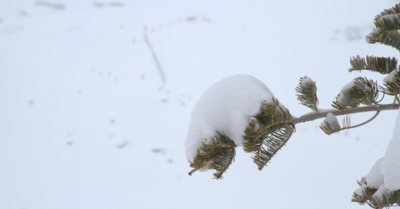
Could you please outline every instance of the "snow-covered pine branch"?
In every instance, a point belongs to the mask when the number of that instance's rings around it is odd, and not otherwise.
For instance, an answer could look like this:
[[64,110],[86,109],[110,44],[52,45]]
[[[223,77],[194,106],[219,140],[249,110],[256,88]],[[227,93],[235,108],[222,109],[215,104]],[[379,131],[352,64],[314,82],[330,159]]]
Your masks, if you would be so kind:
[[373,208],[382,208],[391,206],[400,205],[400,113],[399,111],[393,133],[393,136],[386,151],[385,156],[379,159],[371,169],[367,176],[360,181],[359,182],[360,187],[354,192],[352,201],[362,204],[366,203]]
[[[185,142],[187,158],[193,170],[189,172],[190,176],[196,171],[216,170],[214,177],[219,180],[234,160],[237,146],[242,146],[246,152],[253,154],[253,160],[260,171],[286,143],[290,138],[295,129],[297,123],[307,122],[326,117],[320,127],[328,135],[344,129],[354,128],[365,124],[376,118],[381,111],[399,109],[400,100],[398,96],[400,92],[400,72],[396,58],[390,58],[369,56],[365,59],[358,56],[352,58],[350,72],[355,71],[368,70],[388,75],[383,80],[385,86],[378,86],[377,82],[363,77],[358,77],[344,86],[336,98],[332,105],[335,109],[326,110],[318,108],[318,99],[316,93],[316,83],[307,76],[300,78],[300,83],[296,89],[297,97],[301,104],[314,111],[297,118],[292,116],[287,108],[280,104],[266,85],[259,80],[249,75],[234,75],[217,82],[204,92],[196,104],[192,113],[188,135]],[[362,204],[366,203],[373,208],[381,208],[400,205],[400,113],[399,111],[392,139],[387,150],[385,156],[377,161],[367,176],[358,181],[360,188],[355,191],[352,201]],[[366,38],[367,43],[380,43],[391,46],[400,50],[400,3],[390,9],[386,10],[377,16],[374,23],[376,27]],[[349,115],[343,119],[343,128],[335,116],[352,114],[370,111],[377,112],[372,118],[358,125],[351,126]],[[394,104],[380,104],[385,95],[394,96]],[[383,93],[382,99],[378,100],[379,92]],[[366,105],[360,108],[361,104]]]
[[[204,171],[211,169],[218,171],[214,175],[215,178],[220,179],[233,160],[234,155],[230,155],[232,159],[223,161],[220,159],[227,156],[227,150],[219,147],[227,147],[232,150],[237,146],[243,146],[245,151],[254,154],[253,159],[257,166],[261,170],[271,158],[287,141],[290,137],[294,129],[293,119],[289,111],[274,98],[272,93],[265,84],[253,77],[248,75],[234,75],[217,82],[204,92],[196,104],[192,112],[188,135],[185,143],[186,149],[186,155],[191,167],[195,169],[190,174],[197,170]],[[221,145],[228,144],[229,140],[232,142],[232,146]],[[216,164],[221,165],[216,169]],[[222,150],[216,153],[215,150]]]
[[[371,111],[397,110],[400,104],[372,105],[363,107],[346,109],[347,105],[338,110],[332,109],[328,111],[320,109],[304,115],[299,118],[294,118],[290,113],[273,95],[266,85],[254,77],[247,75],[236,75],[224,79],[211,86],[201,97],[196,104],[192,113],[188,135],[185,144],[187,158],[193,169],[190,175],[197,171],[206,171],[210,169],[218,171],[213,176],[219,180],[234,160],[236,146],[243,146],[245,152],[253,153],[253,160],[260,171],[289,139],[295,128],[295,124],[319,119],[327,116],[328,120],[324,121],[320,128],[326,133],[330,134],[345,129],[351,128],[349,122],[341,128],[338,123],[331,124],[336,115],[345,115]],[[298,93],[298,99],[304,105],[313,109],[318,109],[313,104],[312,99],[308,99],[309,103],[304,102],[306,97],[316,99],[315,82],[306,76],[300,80],[299,86],[311,90],[305,93],[296,89]],[[347,85],[343,89],[354,88],[355,80]],[[365,124],[377,116],[377,113],[373,118],[361,125]],[[302,93],[307,95],[300,97]]]

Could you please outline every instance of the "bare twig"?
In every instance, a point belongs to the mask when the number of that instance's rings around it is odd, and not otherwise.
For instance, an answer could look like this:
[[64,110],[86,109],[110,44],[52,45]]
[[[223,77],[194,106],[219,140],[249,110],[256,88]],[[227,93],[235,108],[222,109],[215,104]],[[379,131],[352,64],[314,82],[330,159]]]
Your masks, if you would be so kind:
[[150,49],[154,60],[156,64],[157,68],[159,71],[163,84],[167,83],[166,82],[166,79],[162,68],[157,56],[154,49],[151,44],[149,40],[146,31],[144,34],[144,39],[147,45]]
[[198,170],[196,169],[194,169],[187,174],[190,176],[195,172]]
[[353,126],[346,127],[341,129],[342,130],[354,128],[359,127],[366,124],[370,122],[378,116],[380,112],[380,110],[377,111],[377,112],[373,117],[366,121],[360,124]]
[[[378,105],[380,106],[373,105],[362,107],[345,109],[344,111],[338,110],[330,111],[330,112],[336,116],[352,114],[364,112],[378,111],[393,110],[398,110],[400,105],[398,104],[387,104],[383,105]],[[294,124],[302,123],[317,120],[315,119],[325,118],[329,112],[329,111],[325,111],[327,112],[317,114],[319,113],[307,114],[302,116],[294,119]]]
[[399,102],[400,105],[400,100],[397,94],[395,96],[396,99],[398,103]]

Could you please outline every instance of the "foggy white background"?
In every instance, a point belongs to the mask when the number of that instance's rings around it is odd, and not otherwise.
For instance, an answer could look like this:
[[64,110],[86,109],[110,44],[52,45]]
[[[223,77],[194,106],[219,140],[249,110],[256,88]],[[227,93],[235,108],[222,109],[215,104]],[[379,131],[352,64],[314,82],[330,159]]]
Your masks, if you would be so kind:
[[[384,9],[394,6],[397,1],[311,1],[223,1],[201,0],[131,1],[59,0],[55,1],[17,0],[0,0],[0,209],[104,209],[153,208],[342,208],[370,208],[349,202],[353,191],[358,188],[356,181],[367,174],[376,161],[383,156],[393,131],[397,111],[384,111],[372,122],[362,127],[327,136],[318,127],[322,120],[297,125],[292,138],[260,173],[249,155],[238,147],[236,159],[221,181],[212,179],[212,172],[197,172],[191,177],[186,174],[191,170],[186,159],[184,145],[191,112],[196,101],[209,86],[225,77],[237,74],[252,75],[265,83],[274,94],[296,117],[311,111],[296,101],[295,91],[299,78],[306,75],[317,82],[320,108],[328,108],[342,87],[357,76],[366,76],[381,83],[383,75],[366,72],[347,73],[350,57],[355,55],[398,56],[398,52],[388,46],[367,44],[363,39],[373,27],[373,18]],[[145,40],[145,33],[153,47],[165,76],[164,82]],[[370,118],[374,113],[352,115],[353,125]],[[392,99],[385,99],[383,103],[391,103]]]

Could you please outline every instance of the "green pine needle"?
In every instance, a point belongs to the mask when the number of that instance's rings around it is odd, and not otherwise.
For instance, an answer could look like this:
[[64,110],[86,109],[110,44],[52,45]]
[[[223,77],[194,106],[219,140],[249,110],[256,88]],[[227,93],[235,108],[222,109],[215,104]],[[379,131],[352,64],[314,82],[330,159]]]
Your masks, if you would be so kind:
[[357,107],[361,104],[368,105],[377,104],[376,99],[378,98],[379,94],[377,83],[364,77],[358,77],[354,79],[354,85],[350,88],[340,92],[336,98],[336,102],[335,100],[331,106],[339,110],[343,110],[349,107],[352,108]]
[[213,174],[215,179],[223,179],[222,174],[226,172],[226,171],[234,160],[236,154],[235,150],[236,146],[234,142],[223,132],[216,131],[216,134],[212,136],[207,140],[202,142],[202,146],[198,149],[197,154],[193,161],[189,166],[197,170],[206,169],[215,170],[217,171]]
[[384,82],[384,87],[381,86],[379,87],[381,92],[386,94],[388,95],[395,96],[399,94],[400,94],[400,70],[396,72],[393,79],[390,81]]
[[[361,195],[355,194],[354,192],[351,200],[352,202],[356,202],[362,205],[366,204],[372,208],[376,209],[380,209],[395,206],[400,206],[400,190],[391,191],[385,194],[379,195],[381,196],[375,197],[373,196],[377,190],[376,188],[366,187],[363,190],[363,194]],[[359,181],[356,182],[361,186],[364,185],[368,185],[366,181],[364,176],[361,180],[361,182]]]
[[320,128],[328,135],[329,135],[333,133],[338,132],[341,130],[341,127],[337,119],[335,120],[330,121],[332,122],[328,122],[326,119],[321,123]]
[[257,165],[259,170],[262,170],[263,168],[271,159],[286,143],[291,136],[295,128],[291,114],[283,105],[280,105],[278,100],[272,97],[272,102],[263,101],[261,107],[261,113],[258,114],[251,119],[245,131],[244,144],[243,144],[245,152],[253,153],[253,162]]
[[394,57],[390,58],[391,57],[383,57],[367,56],[366,59],[359,56],[350,59],[351,69],[350,67],[349,72],[355,71],[368,70],[382,74],[388,74],[392,71],[396,69],[398,60]]
[[396,31],[389,32],[383,33],[378,29],[374,29],[373,33],[372,31],[367,37],[366,35],[366,41],[371,44],[380,43],[385,45],[390,46],[400,51],[400,33]]
[[385,10],[375,17],[374,22],[376,27],[370,34],[366,36],[366,41],[371,44],[378,43],[384,44],[395,48],[400,51],[400,33],[397,31],[400,30],[400,4],[396,4],[393,8]]
[[381,17],[377,22],[375,22],[376,27],[380,29],[381,32],[390,32],[400,30],[400,14],[395,14],[393,15],[389,15]]
[[384,11],[379,14],[375,16],[374,21],[374,25],[375,23],[376,27],[381,27],[380,23],[380,19],[385,16],[389,15],[393,15],[400,14],[400,4],[396,4],[395,6],[389,9],[385,9]]
[[316,83],[306,76],[300,78],[300,82],[296,89],[295,89],[298,94],[296,94],[297,98],[300,102],[300,104],[301,104],[309,108],[318,113],[318,109],[317,107],[319,103],[316,93],[317,91]]

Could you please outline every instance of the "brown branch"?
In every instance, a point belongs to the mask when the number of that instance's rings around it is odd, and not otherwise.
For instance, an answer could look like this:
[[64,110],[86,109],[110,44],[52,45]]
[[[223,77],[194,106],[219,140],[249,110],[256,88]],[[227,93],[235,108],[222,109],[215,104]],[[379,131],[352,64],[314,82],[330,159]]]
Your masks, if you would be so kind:
[[374,116],[368,120],[360,124],[353,126],[345,127],[340,130],[350,129],[354,128],[359,127],[368,123],[375,119],[378,115],[379,115],[380,111],[379,109]]
[[352,114],[366,112],[377,111],[394,110],[398,110],[400,105],[398,104],[384,104],[386,105],[381,105],[377,106],[373,105],[355,108],[352,108],[346,109],[342,111],[341,110],[325,111],[322,114],[321,111],[318,115],[318,113],[307,114],[300,117],[294,119],[294,124],[302,123],[317,120],[315,119],[325,118],[329,112],[335,115],[336,116]]
[[196,169],[194,169],[187,174],[190,176],[195,172],[198,170]]

